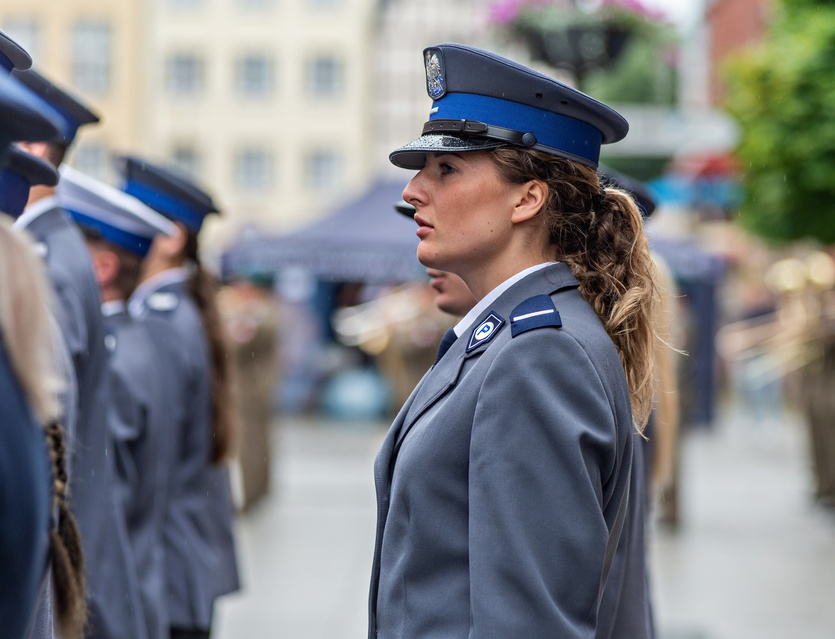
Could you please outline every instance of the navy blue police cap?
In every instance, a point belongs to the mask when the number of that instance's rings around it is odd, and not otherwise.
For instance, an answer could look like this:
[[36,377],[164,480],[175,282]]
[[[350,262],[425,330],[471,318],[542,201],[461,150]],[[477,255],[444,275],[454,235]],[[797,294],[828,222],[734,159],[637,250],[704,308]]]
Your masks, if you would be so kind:
[[447,43],[424,49],[427,91],[433,103],[421,137],[391,153],[388,159],[398,167],[418,170],[424,166],[426,152],[458,152],[482,150],[511,145],[534,149],[560,156],[594,167],[598,164],[601,145],[619,141],[628,133],[628,123],[620,114],[606,105],[569,86],[513,61],[484,50],[460,44]]
[[58,134],[60,123],[57,114],[28,91],[10,80],[9,76],[13,70],[25,70],[31,68],[32,60],[26,51],[5,33],[0,30],[0,168],[6,163],[10,149],[9,144],[16,141],[41,141],[50,139]]
[[101,119],[77,97],[62,89],[33,69],[25,71],[16,71],[12,72],[12,78],[20,83],[56,112],[62,125],[62,129],[57,137],[50,141],[58,142],[67,145],[72,143],[80,127],[90,124],[98,123]]
[[4,70],[7,77],[14,70],[26,70],[32,67],[32,59],[29,53],[0,29],[0,69]]
[[43,141],[51,139],[58,134],[60,127],[56,114],[25,89],[8,79],[0,76],[0,167],[4,166],[13,143],[19,141]]
[[58,173],[50,164],[16,147],[10,147],[6,166],[0,172],[0,210],[15,218],[21,215],[28,201],[31,187],[37,185],[55,186],[58,181]]
[[126,155],[115,158],[117,169],[122,179],[121,189],[137,198],[150,207],[169,218],[184,225],[191,232],[198,233],[207,214],[220,212],[211,197],[204,191],[183,175],[175,171],[135,156]]
[[80,227],[92,232],[105,241],[143,257],[147,254],[155,236],[161,234],[172,236],[177,231],[174,223],[133,197],[116,188],[112,187],[67,166],[63,166],[60,171],[61,177],[56,193],[60,205]]
[[603,186],[612,186],[628,192],[632,196],[636,203],[643,218],[648,218],[652,216],[657,207],[656,203],[649,190],[643,182],[633,177],[608,167],[601,166],[598,170],[600,181]]

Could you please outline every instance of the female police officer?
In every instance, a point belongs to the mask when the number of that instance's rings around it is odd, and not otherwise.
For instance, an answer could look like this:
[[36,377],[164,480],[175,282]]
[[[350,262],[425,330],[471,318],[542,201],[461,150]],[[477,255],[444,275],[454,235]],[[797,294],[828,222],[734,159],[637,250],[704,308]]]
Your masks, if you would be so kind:
[[[428,92],[434,103],[421,137],[389,155],[393,164],[418,171],[404,191],[404,199],[416,207],[418,258],[426,266],[457,273],[479,301],[455,328],[456,339],[416,388],[396,418],[375,463],[378,521],[370,600],[370,636],[424,638],[608,637],[616,610],[599,607],[627,512],[633,439],[648,417],[653,389],[651,358],[653,335],[650,318],[655,295],[652,265],[639,211],[633,199],[615,187],[601,187],[596,170],[600,145],[623,139],[629,126],[618,113],[584,94],[509,60],[464,45],[446,44],[424,50]],[[611,608],[627,606],[648,619],[646,590],[612,597]],[[630,628],[630,638],[650,636],[650,627]]]

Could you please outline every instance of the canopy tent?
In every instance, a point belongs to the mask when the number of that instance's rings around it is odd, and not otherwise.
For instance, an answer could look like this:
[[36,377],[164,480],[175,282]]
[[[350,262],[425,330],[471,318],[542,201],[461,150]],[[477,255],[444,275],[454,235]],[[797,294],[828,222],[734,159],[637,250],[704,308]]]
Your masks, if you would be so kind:
[[223,257],[223,272],[228,275],[262,272],[274,272],[293,267],[303,269],[322,280],[331,281],[354,281],[375,284],[388,284],[417,280],[425,277],[424,270],[415,257],[418,241],[414,222],[394,211],[394,204],[400,200],[405,183],[380,180],[373,184],[361,197],[334,211],[325,218],[299,230],[282,236],[262,237],[246,240],[225,253]]

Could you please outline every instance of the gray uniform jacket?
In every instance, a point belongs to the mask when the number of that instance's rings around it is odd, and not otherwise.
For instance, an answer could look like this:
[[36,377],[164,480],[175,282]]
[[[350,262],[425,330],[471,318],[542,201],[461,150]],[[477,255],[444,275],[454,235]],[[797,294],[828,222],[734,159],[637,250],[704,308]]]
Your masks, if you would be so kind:
[[553,264],[525,277],[505,291],[423,378],[397,416],[374,464],[379,517],[371,583],[369,638],[506,639],[510,637],[595,638],[599,602],[626,513],[633,445],[630,401],[624,372],[615,348],[592,309],[577,289],[578,283],[564,264]]
[[648,470],[648,444],[636,433],[632,435],[634,446],[633,462],[629,493],[629,504],[619,544],[611,568],[598,615],[597,639],[652,639],[655,635],[650,596],[646,539],[646,528],[649,506]]
[[168,444],[174,448],[173,473],[169,481],[169,498],[164,533],[167,568],[167,596],[169,620],[172,626],[186,628],[210,628],[214,600],[219,596],[237,590],[239,586],[233,534],[234,513],[227,466],[211,464],[212,434],[209,349],[199,312],[187,291],[185,282],[177,281],[147,292],[144,298],[131,300],[130,309],[140,308],[139,319],[156,318],[155,326],[165,328],[154,332],[154,341],[161,346],[159,373],[164,384],[173,391],[177,401],[166,409],[175,424]]
[[109,639],[133,639],[146,636],[139,603],[138,584],[131,562],[124,517],[114,492],[111,441],[106,422],[107,386],[107,353],[104,341],[104,328],[100,308],[100,296],[86,244],[80,231],[61,208],[51,208],[35,218],[25,227],[42,246],[50,278],[57,296],[57,318],[73,360],[79,391],[78,416],[71,462],[70,503],[82,536],[90,611],[91,637]]
[[160,359],[150,328],[151,323],[160,320],[135,321],[124,311],[106,317],[107,340],[112,346],[110,365],[110,395],[108,424],[114,441],[117,491],[125,514],[132,556],[138,580],[145,623],[149,637],[167,637],[170,626],[167,615],[166,570],[164,546],[164,528],[168,503],[169,477],[173,471],[173,448],[169,440],[175,427],[168,409],[175,401],[166,395],[170,390],[159,373]]

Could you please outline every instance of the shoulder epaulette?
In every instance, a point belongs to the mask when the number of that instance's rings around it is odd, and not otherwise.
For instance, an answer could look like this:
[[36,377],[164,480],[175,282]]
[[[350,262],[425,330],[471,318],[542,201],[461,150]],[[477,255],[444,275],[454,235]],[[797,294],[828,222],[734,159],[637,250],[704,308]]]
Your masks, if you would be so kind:
[[513,337],[530,330],[546,327],[553,327],[560,328],[562,324],[560,315],[549,295],[540,294],[527,299],[516,307],[511,314],[511,333]]

